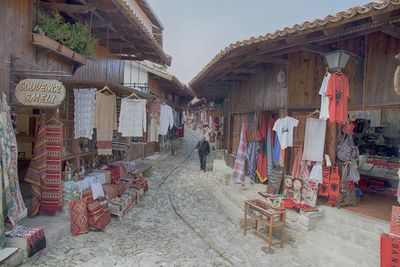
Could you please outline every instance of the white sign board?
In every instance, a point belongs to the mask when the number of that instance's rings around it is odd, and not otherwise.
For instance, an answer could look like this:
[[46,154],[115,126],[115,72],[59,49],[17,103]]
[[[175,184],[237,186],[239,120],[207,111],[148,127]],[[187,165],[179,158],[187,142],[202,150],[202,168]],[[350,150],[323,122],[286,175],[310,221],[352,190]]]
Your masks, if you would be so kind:
[[35,79],[24,79],[17,84],[15,91],[15,95],[19,103],[23,105],[29,106],[46,107],[54,107],[60,105],[65,98],[66,94],[66,90],[63,84],[57,80]]

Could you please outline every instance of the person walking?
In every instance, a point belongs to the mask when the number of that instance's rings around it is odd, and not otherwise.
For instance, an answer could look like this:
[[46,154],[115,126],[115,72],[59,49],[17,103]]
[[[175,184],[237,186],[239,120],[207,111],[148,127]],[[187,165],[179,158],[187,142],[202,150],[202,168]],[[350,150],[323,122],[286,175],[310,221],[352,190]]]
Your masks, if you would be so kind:
[[198,151],[200,162],[200,170],[203,170],[205,173],[206,171],[206,160],[207,156],[210,152],[210,146],[208,141],[207,141],[205,136],[203,136],[203,138],[197,143],[196,150]]

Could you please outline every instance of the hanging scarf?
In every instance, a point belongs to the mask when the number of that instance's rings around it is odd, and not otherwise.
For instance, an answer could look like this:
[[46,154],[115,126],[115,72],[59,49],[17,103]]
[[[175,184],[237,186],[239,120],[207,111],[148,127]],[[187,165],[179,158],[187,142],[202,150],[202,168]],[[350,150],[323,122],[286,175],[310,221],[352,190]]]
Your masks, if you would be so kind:
[[266,181],[268,172],[267,169],[267,149],[266,145],[267,133],[267,125],[266,116],[263,112],[261,115],[261,129],[259,130],[259,134],[258,134],[261,139],[260,149],[259,150],[257,164],[257,176],[260,182],[262,183]]
[[259,146],[258,142],[254,142],[253,140],[248,146],[246,155],[246,159],[248,163],[248,176],[255,182],[257,166],[257,160],[258,156]]
[[245,123],[243,123],[241,132],[239,145],[232,175],[232,179],[235,183],[239,183],[244,184],[245,182],[245,155],[247,148],[247,127]]

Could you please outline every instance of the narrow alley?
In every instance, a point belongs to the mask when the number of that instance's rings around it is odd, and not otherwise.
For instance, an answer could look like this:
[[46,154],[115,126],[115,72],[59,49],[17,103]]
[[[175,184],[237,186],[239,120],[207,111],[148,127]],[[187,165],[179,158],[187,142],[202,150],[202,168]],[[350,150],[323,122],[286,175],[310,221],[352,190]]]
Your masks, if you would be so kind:
[[193,150],[198,139],[192,130],[180,143],[180,148],[176,156],[170,155],[153,165],[153,176],[149,177],[149,189],[142,200],[130,211],[125,215],[122,223],[115,219],[107,227],[104,233],[89,232],[85,235],[64,237],[54,248],[45,251],[38,257],[23,266],[205,266],[265,266],[269,264],[273,266],[310,266],[305,262],[300,261],[300,257],[290,245],[283,250],[277,248],[275,254],[267,255],[261,249],[266,243],[252,234],[244,237],[239,226],[230,222],[220,209],[212,193],[214,178],[212,172],[213,152],[208,160],[207,173],[199,172],[198,154]]

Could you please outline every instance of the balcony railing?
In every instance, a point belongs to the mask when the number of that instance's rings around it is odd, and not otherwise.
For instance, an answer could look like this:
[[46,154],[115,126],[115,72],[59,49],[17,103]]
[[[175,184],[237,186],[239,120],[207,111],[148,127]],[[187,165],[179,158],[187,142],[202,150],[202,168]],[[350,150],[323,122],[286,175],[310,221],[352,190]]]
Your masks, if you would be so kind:
[[145,93],[149,93],[150,91],[150,89],[147,83],[124,83],[123,85],[127,87],[135,89]]

